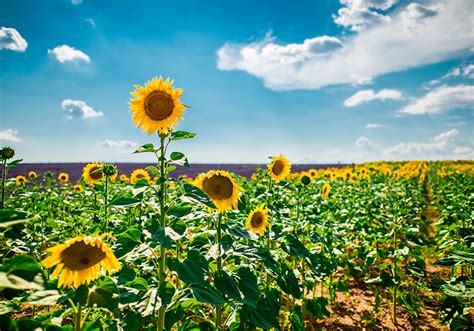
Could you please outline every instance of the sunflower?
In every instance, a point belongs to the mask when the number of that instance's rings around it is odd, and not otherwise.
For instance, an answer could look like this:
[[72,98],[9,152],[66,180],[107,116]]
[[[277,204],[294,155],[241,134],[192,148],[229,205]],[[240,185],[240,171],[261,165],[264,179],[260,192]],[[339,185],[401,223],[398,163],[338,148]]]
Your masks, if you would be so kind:
[[264,205],[260,205],[249,214],[247,218],[246,227],[249,230],[261,236],[263,236],[265,232],[266,228],[269,224],[268,217],[268,210],[264,209]]
[[307,172],[307,173],[311,179],[316,179],[317,177],[317,170],[313,169],[309,169]]
[[66,173],[61,173],[58,175],[58,179],[63,183],[64,183],[68,182],[69,178],[69,175]]
[[36,172],[35,171],[31,171],[28,173],[28,177],[32,180],[38,179],[37,178],[38,176]]
[[146,179],[149,184],[151,180],[151,178],[149,174],[146,170],[142,169],[137,169],[133,171],[130,176],[130,182],[133,184],[135,184],[138,180],[142,178]]
[[133,123],[135,123],[137,128],[140,127],[150,135],[157,131],[161,134],[166,134],[170,132],[178,122],[178,119],[183,119],[183,110],[188,107],[180,103],[179,99],[184,91],[181,88],[172,88],[173,82],[169,77],[165,81],[161,76],[158,78],[154,77],[152,80],[147,82],[144,87],[135,85],[136,91],[129,93],[136,98],[130,99],[130,112],[133,112],[132,119]]
[[322,189],[321,194],[325,199],[329,194],[331,190],[331,187],[329,183],[325,183]]
[[291,169],[291,165],[287,159],[281,154],[277,157],[273,157],[272,159],[272,163],[268,165],[268,169],[269,173],[271,176],[277,183],[286,178],[290,173]]
[[58,287],[69,287],[76,288],[82,284],[86,284],[98,278],[103,272],[110,273],[120,270],[121,266],[110,248],[103,243],[101,237],[82,236],[70,239],[63,244],[58,245],[48,249],[51,254],[42,261],[42,264],[48,268],[56,266],[52,275],[52,279],[59,276]]
[[121,182],[128,183],[130,181],[128,177],[124,174],[121,174],[119,177]]
[[101,170],[103,166],[103,163],[95,162],[86,165],[83,169],[83,175],[82,173],[83,178],[86,183],[91,185],[99,183],[100,180],[105,178]]
[[83,190],[83,188],[81,184],[78,184],[74,185],[72,189],[74,190],[72,191],[78,192],[82,192]]
[[239,192],[243,190],[234,180],[229,172],[221,170],[212,170],[207,173],[199,175],[194,182],[196,186],[200,187],[210,198],[216,206],[219,212],[225,212],[233,209],[237,209],[237,206],[239,198]]
[[17,175],[19,176],[16,176],[15,181],[16,185],[19,186],[26,184],[27,180],[25,176],[21,175]]

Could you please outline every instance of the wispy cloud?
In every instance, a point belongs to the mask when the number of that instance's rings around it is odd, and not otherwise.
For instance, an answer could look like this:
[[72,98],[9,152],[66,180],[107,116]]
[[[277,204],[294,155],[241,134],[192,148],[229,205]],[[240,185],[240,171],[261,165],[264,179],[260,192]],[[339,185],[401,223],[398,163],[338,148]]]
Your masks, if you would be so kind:
[[474,86],[460,84],[456,86],[443,86],[438,88],[415,100],[410,104],[400,110],[400,113],[413,115],[434,114],[440,114],[455,109],[474,109]]
[[90,57],[85,53],[73,47],[66,45],[62,45],[48,50],[48,54],[53,55],[59,63],[72,62],[76,63],[81,62],[90,63]]
[[383,124],[369,123],[368,125],[367,123],[365,127],[370,129],[375,128],[383,128],[384,126]]
[[0,49],[6,49],[19,52],[23,52],[27,49],[28,45],[27,41],[23,38],[17,30],[13,28],[2,27],[0,30]]
[[[472,0],[449,1],[439,0],[434,5],[424,8],[430,13],[421,14],[420,7],[406,6],[390,13],[390,20],[385,20],[355,34],[347,37],[335,37],[343,46],[327,49],[323,54],[317,53],[310,56],[303,56],[299,50],[293,54],[289,49],[303,49],[306,41],[300,44],[288,44],[278,43],[274,37],[267,36],[262,40],[250,43],[226,43],[217,51],[217,65],[220,70],[241,70],[262,79],[266,87],[276,90],[305,89],[316,89],[329,85],[355,83],[362,77],[376,77],[380,75],[404,70],[470,54],[472,47]],[[270,50],[284,50],[284,56],[277,56]],[[369,1],[374,4],[385,1]]]
[[128,148],[135,147],[139,144],[137,142],[126,140],[114,140],[106,139],[98,143],[103,147],[115,149],[123,149]]
[[2,140],[12,142],[20,142],[21,140],[18,136],[18,132],[17,130],[9,129],[5,129],[7,130],[0,131],[0,140]]
[[67,119],[72,119],[76,117],[81,117],[87,119],[89,119],[103,116],[105,114],[99,110],[98,112],[84,102],[85,101],[79,100],[66,99],[61,102],[61,106],[63,110],[67,115]]
[[85,21],[91,25],[94,29],[96,28],[96,24],[94,20],[91,18],[86,18]]
[[382,100],[380,101],[389,100],[403,100],[403,95],[400,91],[393,89],[383,89],[376,93],[371,88],[367,90],[362,90],[357,92],[353,95],[344,101],[344,107],[354,107],[359,105],[365,103],[375,100]]

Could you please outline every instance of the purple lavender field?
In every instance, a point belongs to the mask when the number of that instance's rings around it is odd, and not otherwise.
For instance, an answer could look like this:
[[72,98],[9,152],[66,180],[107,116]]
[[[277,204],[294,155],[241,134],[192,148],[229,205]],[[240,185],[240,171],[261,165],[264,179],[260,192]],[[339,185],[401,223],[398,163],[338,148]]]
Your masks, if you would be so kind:
[[[20,175],[27,175],[29,171],[36,171],[40,176],[47,172],[51,172],[56,175],[62,172],[68,173],[71,182],[75,182],[79,180],[82,174],[82,171],[86,163],[22,163],[9,171],[8,176],[13,177]],[[254,173],[257,168],[263,168],[267,165],[257,164],[191,164],[190,168],[182,167],[178,166],[176,170],[171,173],[171,177],[178,177],[184,175],[195,178],[199,173],[214,169],[220,169],[229,171],[242,176],[249,177]],[[138,168],[143,168],[155,164],[147,163],[116,163],[119,174],[126,174],[128,177],[132,171]],[[346,165],[342,164],[305,164],[303,165],[292,165],[292,172],[296,172],[305,171],[312,168],[317,169],[332,167],[342,167]]]

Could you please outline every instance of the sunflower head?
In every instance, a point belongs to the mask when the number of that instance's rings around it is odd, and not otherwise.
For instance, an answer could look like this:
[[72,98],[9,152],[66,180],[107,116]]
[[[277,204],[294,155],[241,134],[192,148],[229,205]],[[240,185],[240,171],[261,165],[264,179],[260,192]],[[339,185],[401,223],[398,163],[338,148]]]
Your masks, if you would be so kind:
[[308,172],[307,172],[311,179],[315,179],[317,178],[317,174],[318,174],[316,169],[309,169]]
[[246,228],[251,231],[261,236],[263,236],[268,225],[269,225],[268,214],[268,210],[264,209],[264,205],[260,205],[249,214],[247,218],[246,224]]
[[26,184],[27,180],[25,176],[21,175],[17,175],[19,176],[16,176],[15,181],[16,185],[19,186]]
[[287,159],[281,154],[279,156],[275,157],[272,158],[272,163],[268,165],[268,171],[272,179],[273,178],[277,183],[279,182],[283,179],[287,178],[290,173],[291,169],[291,165]]
[[61,173],[58,175],[58,179],[63,183],[64,183],[68,182],[69,178],[69,175],[66,173]]
[[137,169],[133,171],[130,176],[130,182],[133,184],[135,184],[138,180],[143,178],[147,180],[148,184],[149,183],[151,182],[151,178],[149,174],[146,170],[142,169]]
[[78,192],[82,192],[83,190],[83,188],[81,184],[78,184],[74,185],[72,189],[74,190],[72,191]]
[[110,178],[116,178],[117,172],[117,167],[114,165],[110,163],[105,163],[102,167],[102,173],[106,176]]
[[35,171],[31,171],[28,173],[28,177],[32,180],[37,179],[38,176],[36,172]]
[[133,112],[132,119],[133,123],[135,123],[137,128],[140,127],[150,135],[157,131],[161,134],[168,134],[178,123],[178,119],[183,119],[183,110],[188,107],[180,103],[179,99],[184,91],[179,88],[173,88],[173,81],[169,77],[165,80],[160,76],[159,78],[155,77],[143,86],[135,85],[136,90],[130,93],[134,98],[130,99],[130,112]]
[[8,146],[6,146],[0,149],[0,158],[6,160],[13,158],[13,157],[15,154],[15,150],[12,148]]
[[58,284],[59,287],[69,287],[76,288],[82,284],[86,284],[98,278],[103,272],[110,273],[120,270],[121,267],[111,249],[103,242],[101,237],[95,237],[88,236],[84,237],[77,237],[69,240],[64,243],[48,249],[51,254],[41,261],[45,267],[49,268],[56,266],[51,278],[59,277]]
[[99,183],[102,179],[105,179],[102,171],[103,165],[103,163],[97,162],[93,162],[88,164],[83,168],[83,179],[86,183],[91,185]]
[[206,193],[216,206],[219,212],[223,213],[237,208],[239,198],[239,191],[243,190],[235,181],[229,172],[220,170],[212,170],[207,173],[199,175],[193,183],[200,188]]
[[128,177],[124,174],[121,174],[119,177],[121,182],[126,183],[128,183],[130,181]]
[[330,187],[329,183],[325,183],[321,191],[321,195],[325,198],[329,195],[331,189],[331,185]]

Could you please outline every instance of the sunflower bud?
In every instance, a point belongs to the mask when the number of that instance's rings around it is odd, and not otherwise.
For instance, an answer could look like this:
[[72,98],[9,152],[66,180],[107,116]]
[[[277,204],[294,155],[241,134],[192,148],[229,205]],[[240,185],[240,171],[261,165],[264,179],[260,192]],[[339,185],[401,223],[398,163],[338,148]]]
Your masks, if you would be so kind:
[[302,184],[306,186],[307,185],[311,182],[310,176],[309,178],[307,175],[303,175],[305,176],[302,176],[301,181]]
[[107,163],[105,164],[104,164],[101,170],[103,174],[107,177],[109,177],[113,176],[117,174],[117,167],[112,164]]
[[5,160],[13,158],[13,157],[15,154],[15,153],[14,149],[8,146],[4,146],[0,151],[0,157]]

